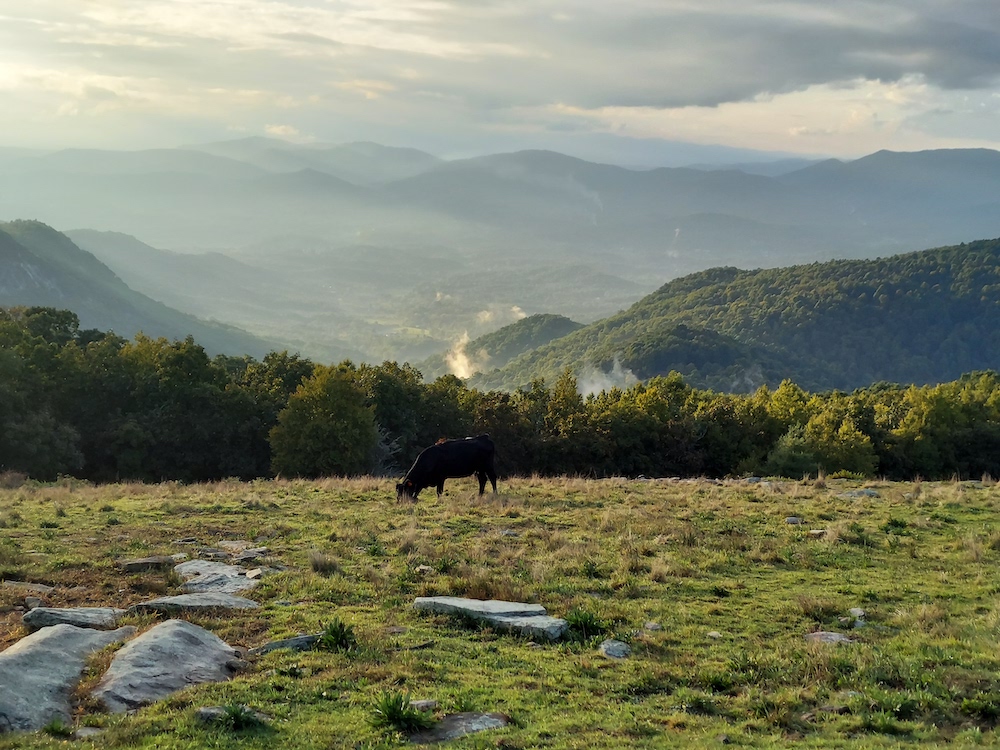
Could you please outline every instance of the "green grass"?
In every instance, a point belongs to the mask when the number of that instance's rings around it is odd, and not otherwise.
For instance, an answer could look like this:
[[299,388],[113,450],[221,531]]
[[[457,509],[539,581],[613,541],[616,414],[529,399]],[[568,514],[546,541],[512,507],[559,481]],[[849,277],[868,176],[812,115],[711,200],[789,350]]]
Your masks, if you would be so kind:
[[[303,633],[325,632],[328,647],[305,652],[271,651],[229,682],[191,688],[129,716],[109,716],[84,698],[75,722],[106,729],[98,738],[75,743],[82,748],[338,748],[406,746],[398,725],[376,725],[379,707],[389,711],[403,695],[439,701],[438,715],[464,709],[504,712],[515,720],[507,728],[449,743],[452,748],[714,747],[725,734],[732,745],[760,748],[966,747],[1000,745],[1000,669],[999,488],[991,483],[870,484],[880,497],[841,497],[862,482],[828,477],[821,483],[525,479],[502,483],[500,495],[477,498],[473,482],[450,482],[444,498],[398,504],[391,481],[369,479],[238,483],[89,486],[75,481],[0,488],[0,569],[7,578],[56,585],[49,606],[124,606],[175,590],[177,577],[165,574],[124,575],[115,563],[122,558],[193,550],[174,541],[191,536],[208,547],[224,539],[247,539],[268,547],[273,572],[249,595],[263,605],[249,614],[192,618],[231,644],[250,647]],[[414,597],[446,594],[536,602],[575,625],[563,643],[544,644],[412,610]],[[270,717],[267,731],[240,731],[197,723],[195,712],[207,705],[250,706]],[[58,733],[0,736],[0,749],[61,747]],[[596,653],[599,640],[614,637],[629,642],[633,656],[615,662]],[[25,635],[18,612],[0,614],[0,648]],[[806,643],[804,633],[835,629],[857,640],[846,647]],[[85,685],[97,683],[111,655],[102,651],[85,676]],[[24,594],[0,587],[0,610],[20,603]],[[863,627],[853,629],[852,606],[866,610]],[[147,629],[156,619],[146,615],[128,622]],[[792,515],[806,519],[802,526],[784,523]]]

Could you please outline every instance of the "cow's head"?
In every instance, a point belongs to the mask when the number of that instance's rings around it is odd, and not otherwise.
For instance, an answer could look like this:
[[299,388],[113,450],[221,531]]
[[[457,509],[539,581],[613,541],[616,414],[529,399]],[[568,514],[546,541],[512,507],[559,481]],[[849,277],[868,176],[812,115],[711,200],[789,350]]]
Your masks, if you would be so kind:
[[397,500],[409,499],[410,500],[416,500],[419,490],[415,485],[412,480],[406,479],[401,483],[397,483],[396,487],[397,495]]

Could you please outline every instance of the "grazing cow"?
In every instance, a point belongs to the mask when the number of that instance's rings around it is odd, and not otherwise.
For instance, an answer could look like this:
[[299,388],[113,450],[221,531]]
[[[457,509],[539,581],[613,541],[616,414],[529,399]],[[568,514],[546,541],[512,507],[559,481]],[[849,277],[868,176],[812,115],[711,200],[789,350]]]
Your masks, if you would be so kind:
[[443,493],[444,481],[449,478],[465,477],[475,474],[480,483],[479,494],[483,496],[487,479],[491,482],[495,494],[497,490],[494,462],[495,445],[488,435],[484,434],[477,437],[439,441],[421,452],[401,483],[397,484],[397,498],[401,499],[405,496],[415,500],[423,488],[436,487],[438,497]]

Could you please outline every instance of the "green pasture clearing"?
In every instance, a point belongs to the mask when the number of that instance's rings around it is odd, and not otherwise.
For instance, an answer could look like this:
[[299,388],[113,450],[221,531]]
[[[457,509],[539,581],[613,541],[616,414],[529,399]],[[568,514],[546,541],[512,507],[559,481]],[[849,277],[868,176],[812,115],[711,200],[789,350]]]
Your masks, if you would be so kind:
[[[741,482],[524,479],[502,482],[500,494],[476,497],[473,482],[451,481],[441,501],[429,492],[417,504],[397,503],[391,481],[378,479],[97,486],[71,481],[0,488],[0,578],[56,585],[48,606],[124,606],[176,590],[176,575],[121,573],[116,559],[193,550],[175,542],[191,536],[207,547],[225,539],[256,540],[271,551],[264,565],[284,566],[248,595],[262,604],[261,610],[193,620],[233,645],[252,647],[338,623],[351,627],[351,647],[300,653],[272,651],[228,683],[194,687],[130,716],[110,716],[83,699],[76,723],[106,728],[97,738],[74,743],[82,748],[369,748],[405,746],[405,737],[377,721],[377,707],[398,693],[439,702],[438,715],[460,710],[503,711],[514,724],[447,744],[457,748],[756,747],[878,748],[902,745],[1000,745],[1000,574],[999,488],[992,483]],[[563,643],[543,644],[411,610],[415,596],[450,595],[535,602],[578,625]],[[244,704],[271,717],[266,724],[199,726],[193,716],[199,706]],[[24,594],[0,588],[0,648],[27,634],[14,607]],[[66,741],[55,726],[47,733],[0,736],[0,748],[55,748]],[[606,636],[629,642],[633,656],[616,662],[596,652]],[[849,645],[807,644],[805,633],[833,630],[857,639]],[[95,656],[85,684],[96,683],[111,653]],[[851,608],[865,609],[864,628],[841,622]],[[145,615],[126,621],[147,628],[156,620]],[[846,496],[865,486],[879,496]]]

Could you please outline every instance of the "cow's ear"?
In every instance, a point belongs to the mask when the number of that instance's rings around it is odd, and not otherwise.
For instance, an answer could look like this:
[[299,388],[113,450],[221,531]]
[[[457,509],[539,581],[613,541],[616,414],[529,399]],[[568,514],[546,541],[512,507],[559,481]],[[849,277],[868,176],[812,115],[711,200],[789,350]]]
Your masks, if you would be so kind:
[[411,487],[413,486],[413,482],[410,480],[409,479],[406,483],[406,486]]

